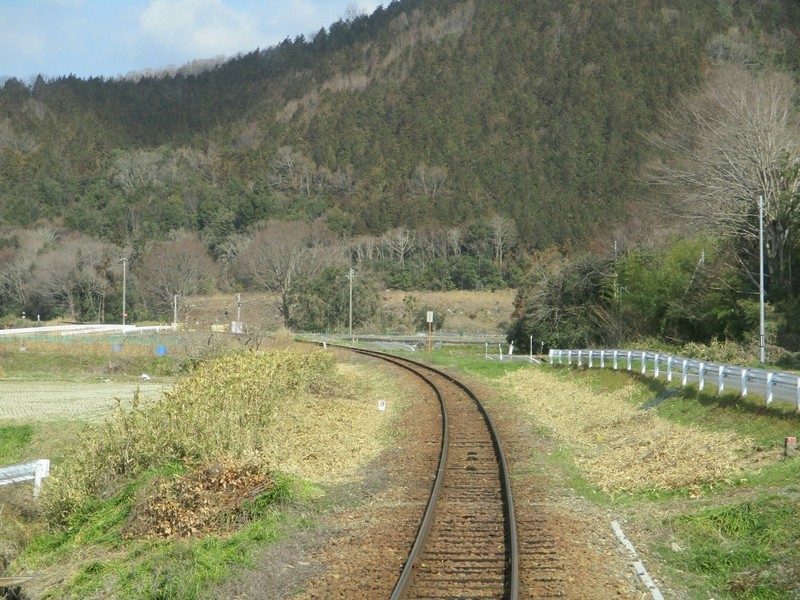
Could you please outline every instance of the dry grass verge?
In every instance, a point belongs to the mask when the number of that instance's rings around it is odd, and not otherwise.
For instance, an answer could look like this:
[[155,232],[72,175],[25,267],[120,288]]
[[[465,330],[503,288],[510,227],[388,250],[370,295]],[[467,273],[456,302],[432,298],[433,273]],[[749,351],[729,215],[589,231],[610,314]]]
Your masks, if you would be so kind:
[[703,485],[732,481],[741,476],[742,472],[755,468],[766,460],[779,458],[779,452],[757,452],[752,440],[729,434],[706,431],[669,422],[648,411],[636,410],[630,400],[635,388],[629,386],[613,391],[595,391],[578,383],[561,380],[552,373],[534,369],[525,369],[508,374],[503,381],[507,388],[522,401],[523,407],[533,422],[547,428],[561,444],[569,447],[586,479],[608,493],[633,492],[648,489],[665,489],[696,488]]

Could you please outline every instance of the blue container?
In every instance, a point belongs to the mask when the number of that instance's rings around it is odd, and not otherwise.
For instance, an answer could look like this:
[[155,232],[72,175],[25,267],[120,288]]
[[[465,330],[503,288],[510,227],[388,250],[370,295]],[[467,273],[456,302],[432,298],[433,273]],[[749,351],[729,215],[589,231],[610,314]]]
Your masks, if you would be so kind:
[[122,350],[122,346],[119,344],[116,344],[112,345],[112,351],[117,352],[121,352]]
[[167,347],[165,346],[158,346],[156,352],[158,356],[166,356],[167,352]]

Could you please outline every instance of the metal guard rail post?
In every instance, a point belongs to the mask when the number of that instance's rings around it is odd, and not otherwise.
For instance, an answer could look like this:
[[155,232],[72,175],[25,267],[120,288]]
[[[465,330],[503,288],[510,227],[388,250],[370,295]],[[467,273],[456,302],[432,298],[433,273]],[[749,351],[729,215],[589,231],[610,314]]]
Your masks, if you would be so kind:
[[50,459],[41,459],[39,460],[12,466],[0,467],[0,486],[33,480],[34,484],[33,496],[38,497],[41,487],[42,478],[49,476],[50,464]]
[[599,360],[599,368],[604,368],[610,363],[615,371],[622,366],[620,358],[626,359],[627,370],[632,371],[634,362],[639,362],[642,376],[650,371],[655,379],[665,375],[667,382],[673,381],[673,375],[680,376],[682,387],[695,382],[702,392],[706,383],[714,385],[719,395],[727,389],[738,390],[742,397],[754,392],[762,394],[768,406],[777,398],[782,400],[793,401],[796,406],[796,411],[800,414],[800,376],[792,373],[713,363],[700,360],[653,352],[617,349],[551,349],[549,353],[549,363],[563,365],[565,357],[567,365],[573,365],[573,356],[577,356],[577,366],[584,366],[583,356],[588,357],[588,368],[594,368]]

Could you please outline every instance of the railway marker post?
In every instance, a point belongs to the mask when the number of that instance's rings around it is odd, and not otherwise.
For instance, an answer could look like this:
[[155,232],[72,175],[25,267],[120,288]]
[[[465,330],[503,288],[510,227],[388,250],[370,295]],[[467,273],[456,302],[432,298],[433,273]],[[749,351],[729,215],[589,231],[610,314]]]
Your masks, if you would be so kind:
[[431,353],[431,343],[432,333],[433,315],[433,311],[427,311],[428,335],[428,348],[429,356]]
[[785,446],[784,455],[787,457],[792,457],[796,456],[797,452],[797,444],[796,437],[785,437]]

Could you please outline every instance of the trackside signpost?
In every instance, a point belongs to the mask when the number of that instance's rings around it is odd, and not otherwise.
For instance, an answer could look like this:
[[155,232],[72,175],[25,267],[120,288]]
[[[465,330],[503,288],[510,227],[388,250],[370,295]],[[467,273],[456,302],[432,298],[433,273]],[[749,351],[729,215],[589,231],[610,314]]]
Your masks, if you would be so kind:
[[428,335],[428,348],[429,354],[431,354],[432,334],[432,326],[434,318],[434,314],[433,311],[427,311]]

